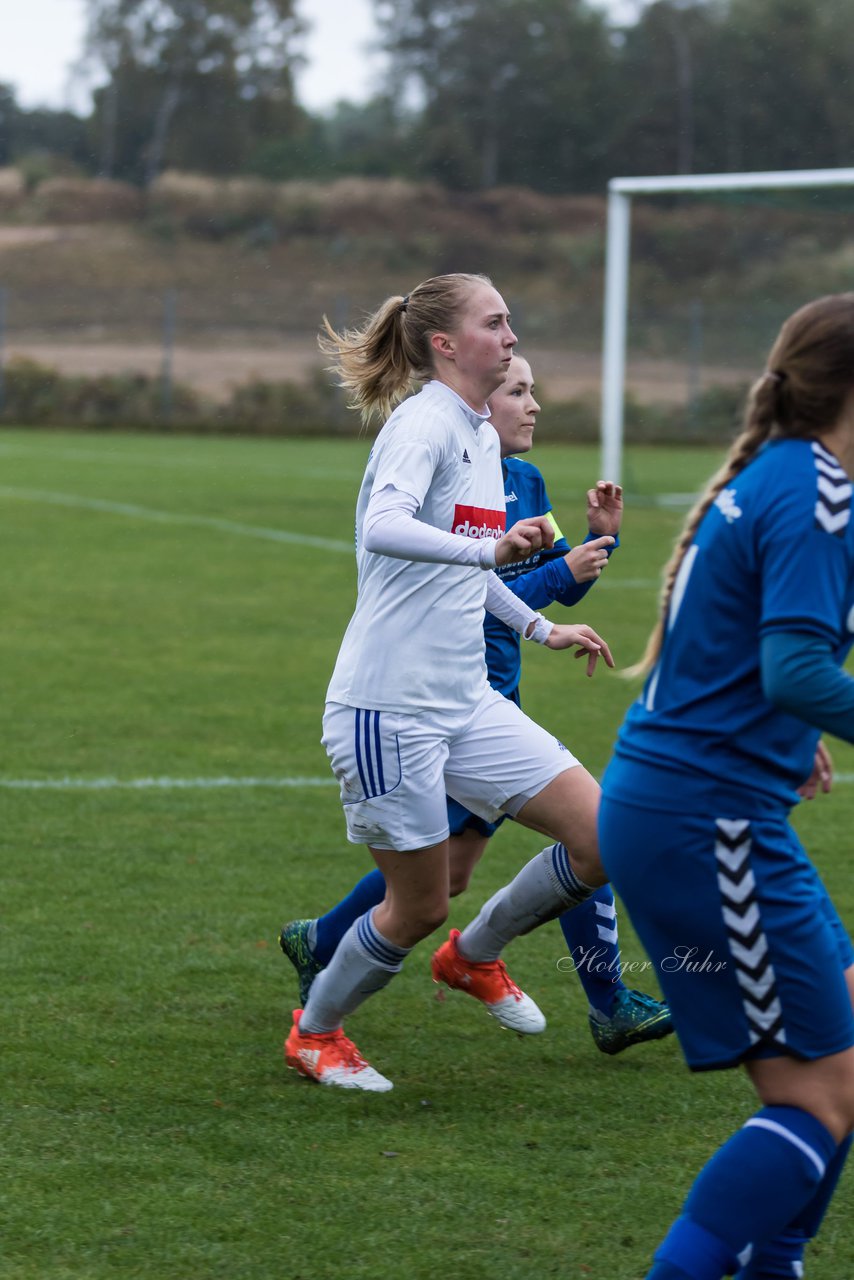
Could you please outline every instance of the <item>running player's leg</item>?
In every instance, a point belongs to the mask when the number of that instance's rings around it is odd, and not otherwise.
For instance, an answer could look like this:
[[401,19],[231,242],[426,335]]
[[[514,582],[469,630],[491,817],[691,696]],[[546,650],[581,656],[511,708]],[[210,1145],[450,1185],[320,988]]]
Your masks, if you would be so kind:
[[[507,943],[588,900],[603,881],[596,843],[596,812],[598,801],[598,786],[590,774],[566,753],[563,758],[568,766],[531,798],[523,797],[515,816],[523,824],[559,837],[525,865],[511,882],[494,894],[460,936],[459,949],[465,957],[477,962],[497,960]],[[580,852],[580,856],[570,857],[567,840]],[[580,864],[591,879],[587,882],[576,869]]]
[[[435,929],[448,916],[448,831],[443,774],[448,742],[442,729],[422,718],[331,705],[324,716],[324,741],[340,784],[350,842],[368,844],[387,888],[382,902],[359,917],[344,934],[327,968],[315,978],[304,1010],[296,1011],[285,1049],[287,1063],[320,1082],[358,1088],[391,1088],[390,1082],[365,1083],[367,1065],[342,1032],[342,1019],[390,982],[414,944]],[[365,759],[366,742],[370,746],[371,759]],[[369,732],[364,731],[364,718],[370,718]]]
[[[741,1264],[750,1276],[797,1276],[806,1238],[786,1240],[787,1227],[799,1220],[820,1197],[823,1203],[816,1230],[839,1178],[849,1145],[848,1138],[854,1122],[854,1047],[841,1053],[807,1062],[780,1056],[748,1064],[748,1071],[764,1106],[724,1144],[704,1167],[685,1202],[683,1212],[656,1253],[656,1262],[648,1276],[652,1280],[719,1280]],[[789,1270],[749,1270],[753,1252],[763,1253],[768,1242],[777,1242],[784,1251],[783,1263]],[[777,1261],[766,1253],[767,1268]]]
[[[575,908],[561,913],[559,920],[576,972],[589,1004],[588,1024],[595,1043],[602,1052],[614,1055],[633,1045],[662,1038],[672,1033],[672,1022],[665,1004],[644,992],[627,989],[622,979],[616,908],[610,887],[605,885]],[[453,834],[464,820],[473,825],[461,830],[459,852],[455,851],[455,837],[451,841],[451,896],[466,884],[454,885],[455,858],[459,859],[467,846],[471,846],[480,858],[487,841],[478,841],[477,832],[491,833],[497,826],[479,819],[455,801],[449,799],[449,818]],[[456,939],[457,951],[473,962],[486,962],[499,958],[488,946],[489,935],[479,938],[473,927],[464,937]]]
[[449,843],[450,893],[451,898],[458,896],[467,889],[474,870],[483,855],[492,836],[497,830],[503,819],[493,822],[485,821],[448,795],[447,806],[450,835]]
[[320,917],[294,920],[284,925],[280,931],[279,940],[282,951],[294,967],[298,977],[300,1005],[304,1005],[316,976],[330,961],[341,939],[353,923],[368,910],[382,901],[385,895],[385,881],[378,867],[360,879],[352,890],[332,908]]
[[[854,1121],[854,1017],[844,969],[851,967],[852,951],[846,939],[844,966],[839,938],[824,910],[826,895],[793,833],[781,819],[729,819],[656,813],[609,799],[601,806],[600,829],[606,864],[658,971],[688,1063],[695,1070],[746,1064],[763,1106],[707,1161],[656,1256],[647,1280],[717,1280],[749,1266],[768,1247],[784,1244],[792,1226],[818,1225],[844,1162],[846,1138]],[[798,1275],[799,1259],[790,1253],[790,1270],[774,1271],[775,1261],[747,1276]]]
[[[352,924],[369,910],[384,900],[386,889],[385,880],[378,866],[361,878],[348,894],[326,913],[316,918],[293,920],[282,927],[279,937],[281,949],[295,968],[298,978],[300,1004],[304,1006],[315,978],[329,963],[338,945]],[[450,883],[449,892],[452,898],[467,888],[474,867],[481,858],[490,837],[499,824],[487,823],[448,797]]]
[[[523,714],[517,706],[490,689],[469,722],[468,731],[454,742],[446,770],[447,791],[470,809],[493,822],[504,811],[525,821],[525,809],[543,793],[556,795],[541,826],[537,804],[531,825],[551,833],[544,820],[561,807],[572,811],[575,822],[573,833],[591,865],[596,851],[595,835],[597,784],[560,742]],[[499,957],[507,942],[589,898],[603,877],[587,885],[573,869],[565,845],[558,839],[528,863],[508,886],[496,893],[461,935],[455,931],[432,959],[433,979],[476,995],[501,1022],[522,1032],[542,1031],[546,1023],[539,1010],[510,980]],[[507,989],[507,997],[496,998],[500,986]],[[497,1011],[506,1009],[512,1018],[508,1021]],[[515,997],[518,1008],[514,1010],[510,996]]]
[[399,971],[413,946],[446,920],[448,897],[448,853],[446,840],[428,848],[406,852],[371,849],[387,886],[383,902],[360,917],[344,935],[328,967],[316,976],[304,1010],[295,1010],[294,1023],[285,1046],[286,1062],[320,1083],[378,1091],[390,1089],[392,1084],[368,1065],[342,1031],[342,1021],[366,1000],[387,986]]
[[376,867],[358,881],[351,891],[336,905],[315,921],[313,952],[321,967],[328,964],[345,932],[358,917],[383,900],[385,893],[385,883],[381,871]]
[[[852,1145],[852,1138],[850,1134],[840,1142],[835,1154],[827,1165],[825,1174],[813,1197],[776,1238],[757,1250],[745,1268],[737,1273],[736,1280],[775,1280],[779,1277],[797,1276],[803,1273],[803,1257],[807,1245],[818,1233],[841,1176]],[[845,972],[851,1003],[854,1009],[854,966],[849,966]]]
[[383,901],[354,922],[342,939],[329,965],[315,980],[300,1023],[304,1031],[320,1033],[337,1030],[346,1016],[355,1011],[368,997],[384,987],[400,969],[408,951],[445,921],[448,907],[448,849],[446,840],[428,848],[404,852],[372,848],[371,852],[385,880],[386,892]]
[[[620,963],[613,898],[607,890],[601,896],[612,905],[594,901],[594,888],[575,872],[579,863],[598,883],[602,878],[596,831],[599,788],[595,780],[556,739],[528,718],[515,705],[492,694],[481,707],[470,741],[475,744],[475,756],[469,754],[465,740],[453,750],[446,777],[469,808],[494,818],[490,805],[500,803],[523,824],[558,837],[520,870],[515,879],[495,893],[460,934],[455,930],[432,958],[433,979],[476,996],[502,1024],[530,1034],[545,1029],[545,1020],[537,1006],[510,978],[500,958],[507,943],[559,915],[565,921],[568,913],[586,913],[586,935],[597,932],[597,911],[606,910],[609,917],[608,944],[615,981],[603,981],[594,967],[578,966],[578,974],[591,1006],[590,1029],[601,1051],[614,1054],[634,1044],[668,1035],[673,1029],[666,1005],[643,992],[629,992],[619,979]],[[491,744],[492,757],[482,761],[484,739]],[[504,777],[504,793],[494,783]],[[568,847],[578,852],[571,858]]]
[[643,991],[627,987],[623,979],[623,965],[620,949],[616,904],[610,885],[604,885],[577,907],[562,914],[558,921],[568,948],[568,966],[578,977],[588,1002],[588,1024],[595,1044],[602,1052],[613,1056],[634,1045],[661,1039],[673,1033],[672,1021],[666,1003]]

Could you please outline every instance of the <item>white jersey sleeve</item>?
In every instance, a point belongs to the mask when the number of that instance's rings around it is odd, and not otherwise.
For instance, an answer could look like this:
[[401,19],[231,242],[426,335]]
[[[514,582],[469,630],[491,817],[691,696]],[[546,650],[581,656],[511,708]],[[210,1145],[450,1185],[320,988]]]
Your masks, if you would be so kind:
[[496,574],[492,574],[487,587],[485,606],[487,610],[514,630],[524,635],[532,623],[536,624],[529,638],[544,644],[554,624],[532,609],[506,586]]
[[414,519],[419,506],[417,498],[388,485],[380,490],[374,487],[364,516],[362,539],[366,551],[416,562],[474,565],[491,569],[495,564],[495,539],[474,540],[452,533],[448,533]]

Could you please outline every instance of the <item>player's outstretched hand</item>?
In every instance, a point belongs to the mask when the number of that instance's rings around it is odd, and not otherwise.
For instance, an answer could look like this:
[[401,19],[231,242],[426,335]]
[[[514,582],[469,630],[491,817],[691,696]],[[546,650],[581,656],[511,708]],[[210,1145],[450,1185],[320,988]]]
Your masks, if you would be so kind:
[[614,545],[615,538],[609,535],[597,538],[574,547],[563,557],[576,583],[583,583],[597,579],[608,562],[607,549]]
[[496,543],[495,562],[497,566],[524,561],[536,552],[544,548],[552,548],[554,541],[554,526],[547,517],[539,516],[522,520],[513,525]]
[[615,664],[608,645],[592,628],[584,624],[578,625],[556,624],[545,641],[546,647],[557,650],[579,646],[579,650],[574,656],[578,658],[587,657],[587,676],[593,676],[600,655],[609,667],[613,668]]
[[810,800],[820,793],[828,794],[831,790],[833,777],[833,765],[831,756],[823,740],[819,740],[816,749],[812,771],[808,779],[797,789],[799,794],[802,798]]
[[621,486],[611,481],[600,480],[595,487],[587,491],[587,517],[589,531],[600,536],[608,534],[616,535],[620,530],[623,513],[623,491]]

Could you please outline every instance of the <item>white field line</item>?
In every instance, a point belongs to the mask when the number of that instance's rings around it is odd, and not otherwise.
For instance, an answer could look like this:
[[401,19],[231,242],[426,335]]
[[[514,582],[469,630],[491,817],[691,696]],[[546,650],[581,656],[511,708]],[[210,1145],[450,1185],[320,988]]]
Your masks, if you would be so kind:
[[210,528],[222,532],[280,543],[312,546],[324,550],[354,554],[353,544],[341,541],[225,520],[220,518],[162,511],[132,504],[120,503],[71,494],[6,486],[0,486],[0,497],[94,511],[161,523]]
[[[258,789],[306,789],[333,787],[338,785],[335,777],[239,777],[225,776],[205,778],[146,777],[133,779],[107,777],[87,779],[67,777],[58,778],[26,779],[0,778],[0,789],[27,791],[47,791],[175,790]],[[832,781],[837,784],[854,784],[854,773],[837,773]]]
[[337,786],[335,777],[289,777],[277,778],[224,776],[205,778],[146,777],[133,779],[122,779],[110,777],[88,779],[67,777],[57,778],[27,779],[0,778],[0,789],[30,791],[52,790],[59,791],[100,791],[120,789],[141,790],[177,790],[245,788],[275,788],[295,789]]
[[[221,532],[292,545],[306,545],[329,551],[354,555],[354,547],[352,543],[281,530],[229,521],[220,518],[163,511],[137,505],[84,497],[72,494],[7,486],[0,486],[0,497],[94,511],[160,523],[211,528]],[[619,579],[611,584],[604,576],[599,586],[624,589],[655,589],[660,585],[656,579]]]
[[681,509],[679,508],[689,509],[697,501],[698,493],[677,493],[663,493],[654,495],[653,500],[654,504],[660,507]]

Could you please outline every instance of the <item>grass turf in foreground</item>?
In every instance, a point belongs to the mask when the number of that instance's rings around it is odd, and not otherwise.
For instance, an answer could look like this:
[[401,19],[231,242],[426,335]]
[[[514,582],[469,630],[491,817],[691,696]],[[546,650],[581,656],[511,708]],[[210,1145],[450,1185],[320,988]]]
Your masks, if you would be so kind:
[[[755,1105],[739,1074],[689,1077],[672,1039],[607,1060],[594,1049],[577,980],[556,968],[565,946],[556,925],[513,944],[510,969],[550,1017],[546,1034],[525,1041],[499,1030],[477,1005],[455,992],[440,1002],[429,978],[430,944],[418,948],[390,989],[357,1013],[349,1029],[366,1055],[396,1082],[392,1095],[368,1097],[315,1088],[284,1070],[280,1051],[296,986],[275,942],[281,920],[327,907],[368,865],[364,851],[347,846],[334,788],[205,790],[1,791],[0,960],[4,977],[0,1173],[0,1265],[11,1280],[191,1277],[426,1280],[451,1272],[465,1280],[540,1276],[639,1279],[700,1164]],[[25,497],[23,489],[347,542],[365,443],[210,441],[3,433],[5,553],[0,573],[8,617],[0,639],[0,696],[7,711],[0,779],[329,776],[318,738],[322,695],[354,594],[351,554],[216,528]],[[623,548],[583,611],[626,663],[636,656],[654,611],[655,579],[681,515],[630,502]],[[560,655],[527,652],[526,705],[599,771],[632,690],[607,672],[590,681]],[[797,818],[846,920],[854,916],[849,860],[854,787],[846,783]],[[564,531],[576,538],[582,492],[597,473],[592,451],[538,451]],[[450,920],[457,926],[539,846],[537,838],[505,825]],[[854,1275],[854,1248],[843,1212],[844,1183],[808,1265],[811,1280]],[[645,489],[686,490],[711,469],[711,458],[656,450],[634,459]],[[642,956],[623,916],[624,959],[640,965]],[[835,748],[839,769],[854,774],[854,751]]]

